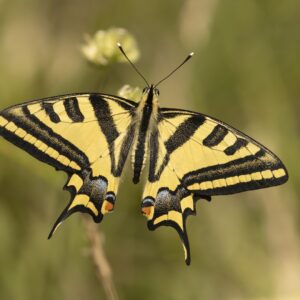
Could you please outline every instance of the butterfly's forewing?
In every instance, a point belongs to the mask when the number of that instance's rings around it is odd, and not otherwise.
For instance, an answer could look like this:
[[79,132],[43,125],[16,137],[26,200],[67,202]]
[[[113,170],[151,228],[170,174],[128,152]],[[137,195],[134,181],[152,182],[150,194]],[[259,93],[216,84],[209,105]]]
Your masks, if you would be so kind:
[[49,236],[53,233],[61,222],[74,212],[79,211],[89,213],[96,222],[100,222],[105,214],[113,209],[120,178],[134,135],[134,129],[132,123],[132,118],[136,103],[113,96],[98,94],[72,94],[28,102],[24,104],[14,106],[5,110],[0,113],[0,134],[6,139],[29,153],[33,156],[59,170],[63,170],[68,174],[69,178],[65,188],[71,192],[71,200],[56,222]]
[[226,124],[204,115],[187,111],[171,109],[161,109],[157,129],[153,134],[150,141],[150,153],[149,176],[143,196],[142,209],[148,218],[148,228],[153,229],[161,225],[170,225],[178,231],[184,246],[186,261],[189,265],[190,259],[189,248],[185,224],[186,217],[190,214],[195,214],[195,201],[200,198],[210,199],[210,196],[236,193],[248,190],[258,189],[283,184],[288,178],[287,171],[279,158],[266,148],[249,137]]

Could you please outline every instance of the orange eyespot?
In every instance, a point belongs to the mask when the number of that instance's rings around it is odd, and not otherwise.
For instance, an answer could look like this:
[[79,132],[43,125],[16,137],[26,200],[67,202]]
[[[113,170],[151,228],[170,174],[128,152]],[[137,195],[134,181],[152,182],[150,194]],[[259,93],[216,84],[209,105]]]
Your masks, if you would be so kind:
[[104,202],[106,202],[105,205],[105,209],[107,212],[111,212],[114,208],[114,205],[111,203],[107,201]]
[[105,214],[113,211],[114,207],[115,200],[115,196],[113,192],[108,192],[106,195],[102,205],[101,212],[103,214]]
[[153,199],[149,197],[148,197],[144,199],[141,204],[141,212],[142,212],[144,216],[146,216],[148,220],[151,220],[153,218],[154,212],[154,204],[155,204]]
[[147,207],[143,207],[141,210],[143,214],[147,217],[150,215],[151,211],[151,207],[149,206]]

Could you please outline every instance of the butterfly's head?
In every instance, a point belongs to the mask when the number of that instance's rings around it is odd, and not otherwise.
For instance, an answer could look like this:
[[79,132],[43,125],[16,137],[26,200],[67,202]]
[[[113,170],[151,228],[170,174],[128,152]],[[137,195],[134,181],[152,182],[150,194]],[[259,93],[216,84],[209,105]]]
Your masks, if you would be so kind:
[[155,84],[151,84],[151,85],[144,88],[143,90],[143,94],[151,94],[155,96],[159,96],[160,92],[159,91],[154,85]]
[[143,91],[143,95],[140,104],[142,108],[145,105],[157,107],[158,103],[159,94],[159,90],[152,84],[151,85],[144,88]]

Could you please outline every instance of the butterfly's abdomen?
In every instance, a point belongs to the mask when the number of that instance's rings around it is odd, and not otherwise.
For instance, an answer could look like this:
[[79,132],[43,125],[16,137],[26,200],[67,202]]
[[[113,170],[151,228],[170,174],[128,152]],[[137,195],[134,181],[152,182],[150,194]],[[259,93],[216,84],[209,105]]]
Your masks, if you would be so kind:
[[145,165],[147,155],[148,135],[149,123],[152,111],[152,107],[145,106],[141,120],[138,128],[137,129],[136,139],[135,142],[132,155],[132,161],[133,169],[134,173],[133,180],[134,183],[138,183],[140,178],[140,175]]

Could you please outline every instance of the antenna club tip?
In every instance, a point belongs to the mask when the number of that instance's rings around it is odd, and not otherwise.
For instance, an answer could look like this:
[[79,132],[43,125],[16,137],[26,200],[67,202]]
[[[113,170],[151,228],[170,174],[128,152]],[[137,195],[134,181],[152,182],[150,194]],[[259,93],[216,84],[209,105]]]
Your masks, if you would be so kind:
[[189,55],[191,58],[194,54],[194,52],[191,52]]
[[117,46],[120,48],[122,48],[122,46],[120,42],[117,42]]

